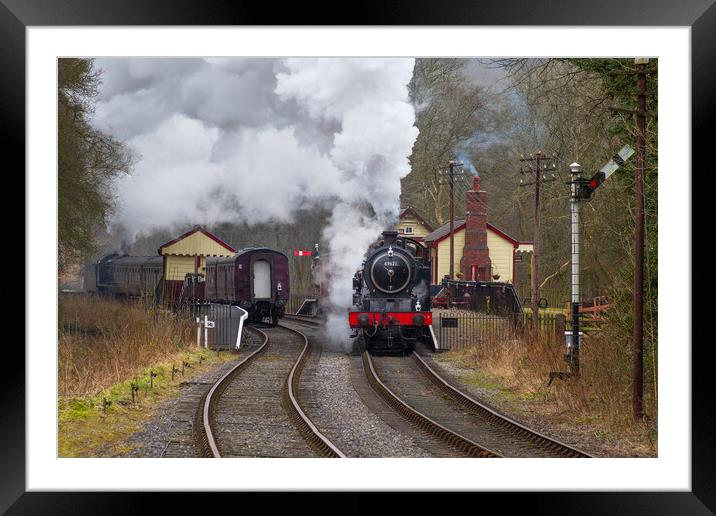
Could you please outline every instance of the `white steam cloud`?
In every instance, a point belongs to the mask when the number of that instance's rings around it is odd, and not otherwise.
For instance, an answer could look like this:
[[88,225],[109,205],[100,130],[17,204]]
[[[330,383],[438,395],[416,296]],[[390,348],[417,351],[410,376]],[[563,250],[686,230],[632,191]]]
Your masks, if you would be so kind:
[[96,111],[95,124],[129,144],[139,157],[133,175],[120,178],[115,186],[120,206],[116,221],[132,234],[185,223],[292,221],[297,211],[318,206],[333,211],[323,236],[328,248],[328,266],[334,285],[329,297],[335,309],[329,325],[340,340],[348,334],[346,311],[351,303],[353,274],[363,261],[363,252],[380,233],[398,218],[400,181],[410,171],[408,159],[418,133],[407,87],[413,73],[414,59],[299,58],[282,60],[256,59],[121,59],[97,60],[98,66],[105,70],[103,92]]

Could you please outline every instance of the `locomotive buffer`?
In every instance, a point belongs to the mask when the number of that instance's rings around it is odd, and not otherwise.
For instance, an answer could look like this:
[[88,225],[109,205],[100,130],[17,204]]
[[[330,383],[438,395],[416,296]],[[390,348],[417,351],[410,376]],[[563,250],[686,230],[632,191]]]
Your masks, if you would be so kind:
[[550,372],[550,385],[555,378],[565,379],[574,376],[579,376],[580,372],[579,355],[581,335],[580,326],[580,281],[579,270],[581,235],[580,236],[579,203],[590,200],[595,190],[634,154],[634,149],[626,144],[618,153],[593,176],[589,180],[581,177],[581,165],[575,162],[570,165],[570,173],[572,180],[568,183],[571,188],[571,257],[572,267],[571,271],[572,279],[571,312],[571,330],[565,332],[567,352],[564,357],[566,362],[570,364],[570,372]]

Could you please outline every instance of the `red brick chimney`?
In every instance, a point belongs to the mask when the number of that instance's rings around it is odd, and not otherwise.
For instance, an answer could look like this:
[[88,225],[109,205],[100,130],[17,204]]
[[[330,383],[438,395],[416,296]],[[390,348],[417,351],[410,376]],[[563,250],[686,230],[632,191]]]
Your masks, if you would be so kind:
[[479,190],[479,176],[475,176],[473,182],[473,190],[466,192],[466,204],[465,209],[466,223],[465,244],[462,258],[460,264],[463,280],[491,281],[491,262],[487,245],[487,222],[486,217],[487,213],[486,192]]

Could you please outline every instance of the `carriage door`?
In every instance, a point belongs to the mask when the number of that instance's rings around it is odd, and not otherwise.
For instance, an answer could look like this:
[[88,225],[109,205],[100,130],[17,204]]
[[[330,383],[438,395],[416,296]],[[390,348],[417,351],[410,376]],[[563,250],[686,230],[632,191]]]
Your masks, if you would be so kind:
[[265,260],[258,260],[253,263],[253,285],[254,299],[271,299],[271,271],[269,262]]

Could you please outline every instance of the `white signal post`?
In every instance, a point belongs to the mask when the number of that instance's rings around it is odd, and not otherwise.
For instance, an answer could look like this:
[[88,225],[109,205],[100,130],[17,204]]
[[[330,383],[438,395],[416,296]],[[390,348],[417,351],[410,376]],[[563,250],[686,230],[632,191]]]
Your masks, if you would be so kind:
[[[571,255],[572,293],[571,297],[572,329],[565,332],[567,351],[564,359],[570,364],[570,373],[565,376],[579,376],[580,372],[579,356],[581,335],[580,326],[580,247],[581,241],[579,203],[590,199],[594,191],[598,187],[607,179],[634,154],[634,149],[627,144],[589,180],[580,177],[581,165],[575,162],[570,165],[571,209]],[[557,377],[564,378],[566,373],[551,373],[551,378]]]
[[579,198],[579,175],[581,171],[581,165],[575,162],[570,165],[570,173],[572,177],[571,190],[571,254],[572,267],[571,269],[572,281],[571,309],[572,315],[572,328],[571,335],[567,334],[567,354],[566,358],[570,365],[570,370],[573,375],[579,375],[579,354],[580,340],[579,319],[580,297],[580,280],[579,276],[580,268],[580,263]]
[[213,321],[209,321],[207,315],[205,315],[203,324],[204,326],[204,347],[207,348],[208,346],[208,329],[210,328],[214,328],[215,326],[215,322]]

